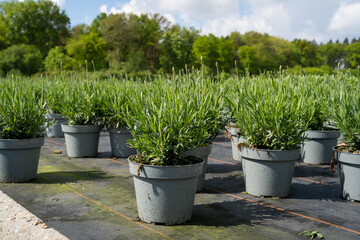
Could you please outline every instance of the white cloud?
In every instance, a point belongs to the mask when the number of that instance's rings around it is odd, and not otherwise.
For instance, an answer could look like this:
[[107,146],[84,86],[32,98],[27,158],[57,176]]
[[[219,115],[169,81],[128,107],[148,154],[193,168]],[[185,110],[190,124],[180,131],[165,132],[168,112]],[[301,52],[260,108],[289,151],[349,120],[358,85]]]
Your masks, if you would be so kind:
[[212,33],[218,36],[224,36],[229,34],[233,31],[238,31],[242,33],[249,31],[257,31],[263,33],[267,33],[291,40],[295,38],[304,38],[310,40],[327,41],[331,38],[342,38],[360,28],[360,4],[359,0],[305,0],[299,1],[277,0],[178,0],[174,1],[166,0],[128,0],[127,3],[114,6],[102,5],[99,10],[108,13],[119,13],[123,12],[139,14],[144,13],[158,13],[164,16],[173,23],[177,23],[187,26],[193,26],[198,29],[202,29],[202,34]]
[[99,8],[100,13],[107,13],[108,12],[107,9],[108,7],[105,3],[103,6],[102,4]]
[[61,8],[62,8],[66,1],[67,0],[50,0],[59,6]]
[[290,31],[290,16],[287,10],[282,4],[268,7],[263,7],[253,6],[252,13],[248,15],[239,16],[239,14],[213,19],[205,22],[202,31],[205,34],[212,33],[223,36],[227,35],[233,31],[238,31],[242,33],[249,31],[255,31],[263,33],[268,33],[274,35],[281,35],[282,32]]
[[[61,8],[62,8],[66,1],[67,0],[50,0],[57,5]],[[24,0],[17,0],[20,2],[24,2]]]
[[341,33],[347,33],[352,34],[352,33],[360,28],[360,4],[359,2],[357,3],[347,4],[343,4],[334,14],[330,21],[328,28],[328,30],[333,31],[335,31]]

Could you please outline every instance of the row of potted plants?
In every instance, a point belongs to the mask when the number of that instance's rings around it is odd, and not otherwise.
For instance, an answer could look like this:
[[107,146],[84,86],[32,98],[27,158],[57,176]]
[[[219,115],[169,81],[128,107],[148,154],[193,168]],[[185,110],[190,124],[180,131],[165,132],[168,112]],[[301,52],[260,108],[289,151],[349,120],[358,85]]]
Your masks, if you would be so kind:
[[[339,154],[350,147],[349,151],[357,153],[356,141],[360,128],[355,123],[360,110],[357,105],[359,95],[353,83],[339,81],[339,77],[327,79],[314,76],[305,77],[283,76],[272,76],[264,74],[257,79],[243,78],[229,83],[233,89],[227,100],[232,115],[236,120],[235,124],[229,126],[228,130],[231,135],[233,150],[233,159],[242,161],[246,185],[246,191],[257,196],[274,196],[283,197],[289,194],[294,163],[300,156],[305,163],[312,164],[330,164],[331,160],[338,159]],[[359,186],[352,180],[347,180],[353,189],[357,189],[357,194],[350,194],[343,183],[345,178],[341,172],[341,180],[343,188],[343,197],[352,200],[359,200]],[[337,144],[337,140],[340,135],[339,128],[344,134],[346,146],[338,149],[334,159],[334,148]],[[360,176],[359,167],[356,174],[350,178],[357,182]],[[343,171],[345,165],[340,163],[338,168]],[[341,91],[333,87],[341,84]],[[344,113],[345,109],[353,111]],[[280,156],[288,153],[288,157]],[[360,155],[350,155],[356,158]],[[341,125],[345,122],[349,126]],[[351,133],[347,129],[351,128]],[[301,151],[301,155],[296,152]]]
[[[55,123],[45,118],[45,112],[59,113],[66,118],[67,123],[62,124],[69,157],[96,157],[99,133],[105,123],[111,133],[125,133],[126,137],[112,145],[114,156],[126,157],[134,153],[129,159],[130,171],[134,176],[139,215],[143,221],[161,223],[170,225],[184,222],[190,218],[195,192],[203,187],[207,157],[211,150],[211,140],[227,123],[227,114],[234,118],[237,130],[232,133],[238,137],[239,156],[242,160],[247,192],[257,196],[288,196],[295,162],[300,156],[300,147],[305,139],[310,137],[306,133],[311,125],[325,127],[325,123],[330,117],[334,124],[341,128],[350,147],[339,149],[336,159],[340,159],[343,150],[356,153],[359,149],[358,141],[360,126],[354,123],[359,119],[360,105],[357,91],[347,91],[355,84],[346,82],[342,91],[333,91],[324,79],[264,74],[254,78],[246,77],[215,82],[211,79],[203,78],[201,73],[194,73],[175,76],[171,79],[160,78],[152,82],[134,82],[114,80],[46,81],[40,83],[15,84],[9,80],[0,82],[6,91],[1,91],[0,119],[1,139],[21,138],[40,139],[43,128]],[[23,181],[36,177],[36,173],[24,178],[1,178],[5,182]],[[344,197],[357,200],[356,195],[344,189]],[[333,109],[332,115],[325,111],[324,103]],[[89,132],[95,133],[95,140],[89,143]],[[349,165],[339,160],[342,172]],[[354,187],[347,178],[342,177],[342,182]],[[325,98],[324,88],[326,93],[333,92],[333,98]],[[33,124],[21,124],[26,121],[34,121]],[[331,87],[340,82],[333,80]],[[31,133],[30,135],[18,135],[24,132]],[[129,145],[124,150],[124,141]],[[119,152],[114,152],[117,147]]]

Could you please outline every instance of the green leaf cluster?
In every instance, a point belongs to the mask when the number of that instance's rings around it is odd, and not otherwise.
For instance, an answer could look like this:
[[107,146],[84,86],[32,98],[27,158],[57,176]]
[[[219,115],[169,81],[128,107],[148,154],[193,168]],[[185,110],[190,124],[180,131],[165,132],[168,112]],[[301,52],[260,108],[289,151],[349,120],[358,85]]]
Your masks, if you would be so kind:
[[46,109],[43,99],[38,97],[32,86],[21,80],[13,79],[3,79],[0,83],[0,139],[22,139],[35,138],[41,136],[44,130],[44,127],[48,124],[45,118]]
[[263,74],[258,77],[237,79],[229,84],[233,92],[226,97],[230,110],[237,121],[237,125],[240,129],[240,133],[244,138],[248,146],[252,148],[276,150],[287,150],[296,149],[303,139],[302,135],[307,126],[301,119],[306,107],[303,97],[298,90],[299,88],[291,77],[275,76],[267,74]]
[[176,79],[168,80],[161,79],[152,83],[146,83],[144,91],[130,91],[128,97],[131,101],[128,112],[124,116],[124,120],[131,129],[134,139],[129,141],[131,147],[137,148],[138,153],[142,155],[141,162],[145,164],[158,165],[172,165],[187,164],[191,163],[184,152],[195,148],[196,146],[203,145],[217,133],[218,129],[223,127],[221,120],[221,109],[223,105],[221,97],[222,91],[212,85],[211,79],[203,79],[188,75]]
[[333,93],[334,97],[331,110],[332,112],[332,118],[336,126],[338,126],[341,130],[344,135],[344,141],[350,145],[350,151],[360,150],[360,106],[359,81],[356,77],[352,79],[356,81],[354,87],[354,84],[348,81],[343,81],[340,87],[339,91],[334,91]]
[[92,125],[103,124],[104,120],[105,113],[104,98],[107,93],[105,92],[104,83],[95,79],[90,80],[68,81],[64,87],[65,88],[65,92],[59,102],[60,112],[63,115],[68,119],[68,125]]

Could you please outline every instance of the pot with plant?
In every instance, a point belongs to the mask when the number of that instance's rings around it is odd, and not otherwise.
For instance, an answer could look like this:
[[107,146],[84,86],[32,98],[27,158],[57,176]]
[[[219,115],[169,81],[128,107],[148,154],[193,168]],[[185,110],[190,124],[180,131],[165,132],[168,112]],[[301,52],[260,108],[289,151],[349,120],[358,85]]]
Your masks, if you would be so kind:
[[[137,87],[136,83],[129,84],[121,83],[123,85],[116,85],[115,82],[112,82],[111,86],[114,86],[110,91],[106,97],[105,104],[106,108],[105,113],[105,124],[109,132],[110,141],[112,153],[113,156],[121,158],[126,158],[132,155],[136,154],[136,149],[128,146],[127,142],[133,138],[127,125],[123,120],[123,113],[129,111],[129,100],[127,97],[127,92],[130,87]],[[137,88],[137,92],[141,90]]]
[[304,108],[301,96],[297,95],[294,84],[290,78],[286,77],[278,78],[264,74],[258,77],[246,82],[246,91],[242,91],[242,86],[238,84],[237,89],[239,93],[238,98],[234,99],[227,99],[230,104],[230,109],[237,120],[239,128],[242,130],[242,134],[245,141],[241,145],[241,154],[245,179],[246,191],[250,194],[257,196],[287,197],[289,193],[295,164],[300,155],[300,149],[298,145],[303,141],[302,133],[306,130],[300,118]]
[[360,124],[360,97],[355,86],[354,88],[343,90],[337,102],[334,103],[332,114],[335,124],[341,129],[344,136],[345,145],[336,146],[334,154],[334,160],[338,161],[343,198],[350,200],[360,201]]
[[226,130],[229,135],[230,140],[231,138],[232,156],[233,160],[240,161],[241,161],[241,153],[240,151],[241,145],[244,141],[244,140],[241,133],[240,128],[238,128],[236,124],[234,124],[226,126]]
[[194,148],[199,141],[208,137],[207,131],[201,127],[206,121],[203,117],[208,113],[206,108],[199,109],[195,107],[196,103],[193,97],[181,94],[182,88],[170,86],[165,83],[158,82],[153,85],[148,84],[144,91],[129,93],[129,98],[133,102],[130,105],[131,111],[124,115],[124,120],[130,128],[134,139],[129,141],[129,145],[137,149],[138,155],[129,157],[129,165],[130,171],[133,176],[139,217],[143,221],[151,223],[159,223],[167,225],[181,224],[191,219],[198,177],[201,173],[204,160],[198,157],[188,156],[185,152]]
[[305,96],[304,100],[307,102],[307,107],[305,113],[302,117],[308,126],[307,130],[304,134],[305,139],[302,145],[302,159],[304,163],[313,164],[330,164],[333,149],[337,144],[338,139],[340,135],[340,131],[325,123],[329,120],[329,105],[327,99],[328,95],[323,92],[325,91],[321,84],[316,81],[308,85],[309,90]]
[[98,152],[98,148],[100,133],[104,119],[104,111],[103,98],[106,93],[100,82],[96,81],[90,81],[77,82],[78,85],[72,86],[67,88],[68,92],[64,96],[62,100],[61,111],[68,120],[68,123],[61,124],[62,130],[64,132],[67,152],[69,157],[96,157]]
[[[205,121],[201,121],[204,123],[201,127],[205,129],[208,133],[208,138],[204,139],[198,139],[200,140],[196,145],[195,149],[190,150],[186,152],[186,154],[200,157],[200,158],[204,159],[204,162],[201,175],[198,178],[197,186],[196,191],[199,192],[204,189],[204,185],[208,158],[211,153],[212,149],[212,141],[218,134],[220,130],[226,126],[226,120],[224,112],[224,104],[223,97],[225,93],[225,89],[218,83],[213,83],[211,79],[205,78],[198,78],[194,77],[191,81],[186,81],[182,82],[183,91],[182,92],[186,91],[186,95],[194,97],[194,108],[201,110],[201,109],[206,108],[208,114],[203,116]],[[193,124],[198,125],[198,122]]]
[[[241,145],[244,141],[243,137],[242,137],[240,128],[238,127],[236,118],[232,115],[231,117],[232,111],[228,112],[229,123],[226,127],[226,133],[225,133],[227,136],[231,141],[232,152],[232,156],[233,160],[237,161],[241,161],[241,154],[240,149]],[[243,90],[242,88],[240,89],[236,89],[239,91],[235,91],[234,86],[234,85],[241,84],[242,79],[237,79],[237,81],[234,81],[234,79],[231,79],[226,82],[227,89],[228,87],[227,94],[227,98],[230,99],[237,99]],[[225,108],[229,111],[229,106]],[[240,93],[238,92],[241,91]]]
[[22,182],[30,180],[36,177],[41,147],[44,142],[44,138],[42,134],[44,130],[44,121],[46,126],[48,123],[45,118],[46,109],[42,96],[39,100],[29,86],[21,82],[14,83],[5,79],[0,84],[1,91],[0,94],[0,182]]
[[54,82],[47,82],[48,85],[45,87],[44,92],[44,97],[46,102],[47,110],[46,118],[48,121],[54,123],[46,128],[47,136],[53,138],[63,138],[64,134],[61,128],[61,124],[67,122],[67,120],[60,112],[60,108],[61,108],[60,104],[64,94],[64,83],[60,82],[61,81],[58,81]]

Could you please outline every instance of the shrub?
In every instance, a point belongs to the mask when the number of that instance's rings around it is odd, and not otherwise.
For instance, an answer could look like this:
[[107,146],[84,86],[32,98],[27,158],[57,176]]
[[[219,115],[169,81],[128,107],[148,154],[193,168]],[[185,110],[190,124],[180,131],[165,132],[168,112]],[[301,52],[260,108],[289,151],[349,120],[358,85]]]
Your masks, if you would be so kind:
[[0,68],[3,72],[7,73],[13,70],[19,70],[22,74],[29,75],[33,74],[39,71],[43,67],[42,60],[42,56],[40,50],[34,46],[21,44],[23,45],[14,45],[0,52]]

